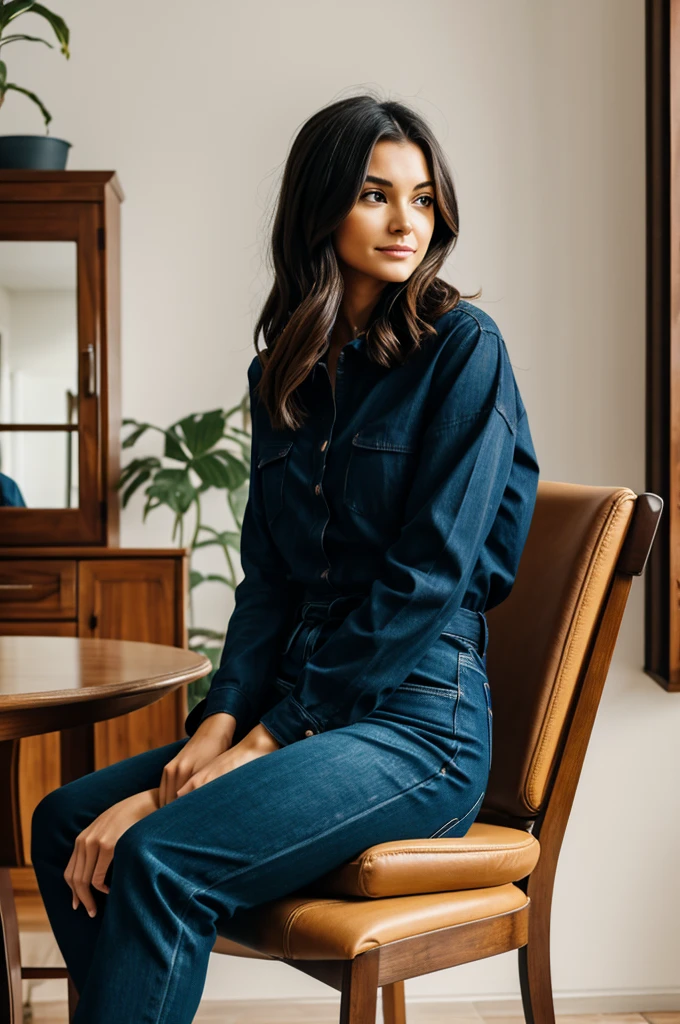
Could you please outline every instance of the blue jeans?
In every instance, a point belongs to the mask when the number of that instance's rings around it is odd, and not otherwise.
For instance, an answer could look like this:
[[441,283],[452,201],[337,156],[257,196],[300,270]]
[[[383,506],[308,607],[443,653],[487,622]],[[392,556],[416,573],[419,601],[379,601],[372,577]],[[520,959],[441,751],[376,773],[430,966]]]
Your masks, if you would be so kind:
[[[202,996],[209,958],[219,927],[238,910],[280,898],[306,885],[375,844],[402,839],[465,835],[480,810],[490,770],[492,719],[486,668],[487,623],[481,613],[463,610],[408,677],[377,709],[350,726],[315,734],[248,763],[169,803],[130,827],[118,840],[107,876],[109,894],[92,889],[98,913],[91,919],[81,904],[73,911],[70,890],[63,875],[78,834],[104,810],[130,795],[158,786],[164,767],[188,741],[188,737],[115,763],[60,787],[43,798],[33,813],[31,857],[52,929],[80,997],[75,1024],[190,1024]],[[292,676],[336,621],[337,602],[304,605],[281,661],[281,674],[268,695],[270,706],[287,693]]]

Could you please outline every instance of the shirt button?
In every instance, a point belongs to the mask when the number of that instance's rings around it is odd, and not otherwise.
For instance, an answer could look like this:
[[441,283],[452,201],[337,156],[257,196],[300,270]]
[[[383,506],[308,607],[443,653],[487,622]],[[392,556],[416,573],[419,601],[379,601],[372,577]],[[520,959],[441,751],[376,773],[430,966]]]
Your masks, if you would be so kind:
[[320,494],[321,488],[319,484],[318,483],[315,487],[315,492],[317,495]]
[[325,450],[328,444],[328,442],[329,441],[325,440],[320,444],[320,450],[323,451]]
[[309,729],[305,731],[305,737],[309,737],[314,735],[314,734],[313,730]]
[[324,570],[320,573],[321,578],[327,578],[329,574],[330,570],[328,568]]

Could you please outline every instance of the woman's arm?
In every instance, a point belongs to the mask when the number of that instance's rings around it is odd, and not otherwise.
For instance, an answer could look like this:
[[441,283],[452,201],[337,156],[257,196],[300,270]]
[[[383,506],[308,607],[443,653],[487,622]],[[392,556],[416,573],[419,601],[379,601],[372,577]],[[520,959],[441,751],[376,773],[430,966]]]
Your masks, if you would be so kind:
[[230,618],[219,666],[212,679],[209,693],[191,712],[185,721],[185,730],[191,737],[200,723],[217,714],[228,713],[234,716],[242,734],[251,726],[257,723],[267,687],[275,676],[281,645],[290,625],[298,591],[289,580],[289,567],[273,541],[264,512],[260,473],[257,468],[258,432],[257,401],[254,390],[261,376],[259,361],[256,356],[248,370],[252,424],[249,492],[242,525],[240,551],[244,577],[235,589],[235,606]]

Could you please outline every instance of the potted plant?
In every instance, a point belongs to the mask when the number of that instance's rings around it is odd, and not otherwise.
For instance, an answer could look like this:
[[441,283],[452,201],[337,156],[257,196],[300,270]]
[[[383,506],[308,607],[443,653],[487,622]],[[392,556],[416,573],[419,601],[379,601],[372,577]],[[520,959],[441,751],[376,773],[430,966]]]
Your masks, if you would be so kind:
[[[213,674],[219,663],[226,632],[196,625],[192,592],[206,582],[218,582],[235,590],[237,580],[233,555],[240,556],[240,535],[249,486],[250,462],[250,415],[249,392],[239,404],[227,410],[218,409],[201,414],[191,414],[165,428],[132,419],[124,419],[122,424],[133,428],[122,443],[123,448],[131,448],[149,429],[163,435],[163,459],[149,454],[132,460],[122,470],[116,487],[122,491],[123,509],[137,489],[145,485],[144,522],[150,511],[161,506],[170,508],[174,517],[172,539],[178,538],[179,546],[187,548],[189,559],[189,647],[206,655],[213,664],[213,672],[188,686],[189,712],[208,691]],[[227,528],[219,522],[217,530],[203,521],[202,495],[211,488],[224,491],[234,528]],[[214,572],[205,575],[194,568],[192,562],[193,552],[206,547],[218,548],[225,561],[226,574]],[[231,417],[239,413],[243,427],[229,423]],[[185,521],[189,517],[192,521],[191,532],[185,532]],[[223,446],[226,439],[231,447]]]
[[64,170],[71,144],[65,140],[50,137],[48,126],[52,116],[35,93],[7,79],[7,68],[4,58],[6,45],[22,40],[40,42],[53,49],[53,44],[39,37],[15,32],[17,18],[26,13],[36,14],[46,19],[53,29],[65,57],[69,59],[69,30],[64,20],[43,5],[32,0],[0,0],[0,107],[4,101],[6,94],[11,91],[23,94],[38,106],[45,121],[46,135],[10,135],[0,136],[0,168],[58,170]]

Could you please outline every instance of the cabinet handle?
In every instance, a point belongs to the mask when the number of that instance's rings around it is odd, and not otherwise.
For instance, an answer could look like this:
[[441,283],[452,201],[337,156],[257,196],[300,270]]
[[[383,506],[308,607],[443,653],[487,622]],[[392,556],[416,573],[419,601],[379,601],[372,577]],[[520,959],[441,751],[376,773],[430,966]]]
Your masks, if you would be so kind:
[[84,397],[94,397],[96,393],[95,353],[93,344],[89,344],[82,353],[84,383]]
[[29,590],[34,589],[35,584],[0,584],[0,590]]

